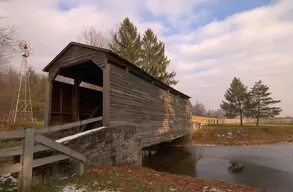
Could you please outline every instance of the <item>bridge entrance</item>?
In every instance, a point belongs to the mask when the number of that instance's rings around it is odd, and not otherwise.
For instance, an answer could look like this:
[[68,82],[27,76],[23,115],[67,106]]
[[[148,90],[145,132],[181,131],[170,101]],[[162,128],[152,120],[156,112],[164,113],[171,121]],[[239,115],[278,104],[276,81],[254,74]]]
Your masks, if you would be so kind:
[[[49,125],[59,125],[82,120],[96,117],[103,116],[103,70],[92,61],[89,60],[84,62],[74,65],[67,67],[62,68],[58,70],[54,79],[51,83],[51,99],[50,104],[51,108]],[[89,129],[95,126],[102,126],[102,121],[99,122],[86,125],[79,128],[83,129],[78,131],[84,131]]]

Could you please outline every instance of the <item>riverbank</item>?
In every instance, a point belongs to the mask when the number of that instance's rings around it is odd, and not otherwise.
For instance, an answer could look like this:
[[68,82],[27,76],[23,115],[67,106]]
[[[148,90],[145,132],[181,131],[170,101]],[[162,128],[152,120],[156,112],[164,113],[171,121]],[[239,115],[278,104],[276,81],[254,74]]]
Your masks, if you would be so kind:
[[287,124],[279,124],[275,125],[273,124],[261,125],[257,128],[255,125],[246,124],[242,128],[238,125],[210,125],[206,128],[196,131],[193,137],[193,144],[203,144],[226,145],[257,145],[278,143],[289,142],[293,142],[293,125]]
[[190,191],[199,192],[230,192],[234,191],[251,192],[265,192],[265,190],[253,188],[241,185],[237,185],[219,181],[211,181],[199,179],[188,176],[183,176],[165,173],[166,172],[160,172],[150,169],[138,166],[122,166],[118,167],[99,167],[93,170],[88,171],[84,176],[77,176],[70,178],[59,180],[52,183],[35,186],[34,191],[39,192],[48,192],[59,191],[68,192],[66,191],[77,192],[95,191],[102,192],[153,192],[192,192]]

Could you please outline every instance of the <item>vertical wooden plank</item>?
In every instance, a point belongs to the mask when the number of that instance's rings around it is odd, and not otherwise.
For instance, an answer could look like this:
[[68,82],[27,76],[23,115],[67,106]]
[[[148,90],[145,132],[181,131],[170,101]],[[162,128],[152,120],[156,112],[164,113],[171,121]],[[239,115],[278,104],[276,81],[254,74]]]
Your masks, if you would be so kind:
[[[18,192],[22,187],[22,181],[21,183],[23,176],[23,171],[20,171],[18,174],[18,182],[19,180],[18,185]],[[23,154],[21,155],[20,156],[20,162],[19,162],[22,166],[23,164],[24,154]],[[24,148],[25,141],[25,137],[23,141],[22,139],[22,145]]]
[[79,160],[77,164],[77,174],[81,176],[84,174],[84,162]]
[[22,192],[29,192],[31,191],[32,177],[32,172],[33,166],[32,168],[33,159],[35,134],[35,129],[33,128],[26,128],[25,131],[24,153],[23,158],[22,183]]
[[[80,90],[79,86],[81,82],[80,80],[76,79],[74,79],[73,94],[73,112],[74,116],[73,114],[74,121],[79,121],[80,119],[79,102],[79,90]],[[76,127],[76,132],[79,132],[80,127]]]
[[45,106],[44,121],[44,126],[47,127],[51,125],[51,116],[52,94],[53,82],[49,81],[47,81],[46,84]]
[[109,125],[109,112],[110,90],[110,64],[108,63],[106,63],[103,69],[103,126],[105,126]]
[[73,99],[74,107],[73,106],[74,113],[74,119],[75,121],[79,121],[79,88],[80,80],[74,79],[74,101]]
[[60,106],[59,112],[60,110],[60,114],[59,123],[62,124],[63,124],[62,120],[63,121],[62,117],[63,119],[62,111],[63,113],[63,90],[61,85],[59,90],[60,100],[60,104],[59,108]]

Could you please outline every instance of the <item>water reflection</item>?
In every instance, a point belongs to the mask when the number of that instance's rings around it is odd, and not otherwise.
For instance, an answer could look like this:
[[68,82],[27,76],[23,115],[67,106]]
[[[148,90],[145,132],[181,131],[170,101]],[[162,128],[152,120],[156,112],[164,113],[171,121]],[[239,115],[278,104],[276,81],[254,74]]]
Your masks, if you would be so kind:
[[[290,192],[293,191],[293,176],[292,167],[287,167],[292,162],[286,162],[286,160],[291,161],[287,154],[284,156],[279,156],[281,164],[280,165],[274,165],[274,161],[267,159],[266,154],[252,154],[246,153],[239,148],[227,148],[223,147],[217,148],[213,148],[212,153],[206,149],[203,150],[197,147],[196,148],[168,147],[165,146],[160,148],[157,153],[144,161],[144,166],[152,168],[159,171],[164,171],[172,173],[191,176],[204,179],[216,180],[220,180],[234,183],[247,185],[253,187],[257,187],[265,189],[277,189]],[[265,149],[264,153],[272,151]],[[288,151],[292,150],[291,145]],[[229,149],[229,153],[228,155],[227,149]],[[270,167],[271,164],[275,166]],[[283,169],[276,169],[279,167]]]

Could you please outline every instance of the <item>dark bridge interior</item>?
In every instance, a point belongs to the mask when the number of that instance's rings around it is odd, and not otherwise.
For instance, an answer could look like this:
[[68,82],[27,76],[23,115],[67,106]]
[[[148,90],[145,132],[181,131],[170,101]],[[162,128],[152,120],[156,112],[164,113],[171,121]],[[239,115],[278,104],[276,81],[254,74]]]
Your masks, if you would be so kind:
[[[91,61],[87,61],[87,62],[61,69],[58,73],[59,77],[58,79],[62,79],[61,81],[56,79],[53,83],[52,93],[51,118],[51,125],[58,125],[86,119],[94,117],[103,116],[103,70]],[[84,127],[84,130],[88,129],[96,124],[92,124],[87,127]]]

